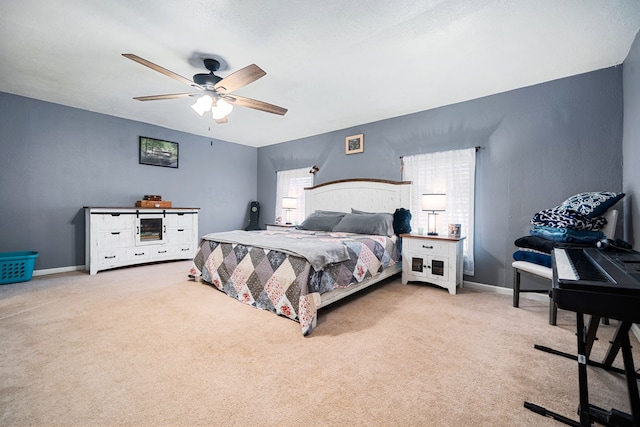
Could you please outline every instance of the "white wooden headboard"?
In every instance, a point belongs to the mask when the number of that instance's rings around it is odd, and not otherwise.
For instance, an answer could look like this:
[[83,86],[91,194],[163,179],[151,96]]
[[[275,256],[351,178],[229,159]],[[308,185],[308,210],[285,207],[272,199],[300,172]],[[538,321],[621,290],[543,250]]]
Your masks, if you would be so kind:
[[369,212],[381,212],[394,213],[396,209],[402,207],[410,210],[411,190],[411,181],[393,181],[373,179],[349,179],[329,182],[305,189],[305,217],[317,210],[322,210],[350,212],[352,208]]

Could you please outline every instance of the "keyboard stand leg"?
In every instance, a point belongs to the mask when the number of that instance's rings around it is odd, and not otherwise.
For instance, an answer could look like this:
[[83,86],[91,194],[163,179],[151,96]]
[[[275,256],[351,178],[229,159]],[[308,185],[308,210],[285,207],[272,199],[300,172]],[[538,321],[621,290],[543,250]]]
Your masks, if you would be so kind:
[[580,423],[576,421],[563,416],[560,414],[550,411],[545,408],[535,404],[528,402],[524,402],[524,407],[540,415],[551,418],[555,420],[574,427],[580,427]]
[[[577,356],[555,350],[544,346],[534,345],[536,349],[552,354],[558,355],[578,361],[579,396],[580,400],[578,411],[580,421],[572,420],[538,405],[528,402],[524,402],[524,407],[534,412],[571,426],[578,427],[590,427],[593,421],[605,426],[618,427],[640,427],[640,393],[638,389],[637,381],[640,377],[635,371],[629,335],[631,322],[620,322],[603,363],[591,361],[589,356],[601,318],[597,316],[592,316],[588,328],[585,326],[583,313],[576,313],[576,331],[578,352]],[[608,411],[589,403],[588,392],[587,365],[595,366],[610,371],[625,374],[631,410],[631,415],[615,409]],[[620,349],[623,356],[624,370],[611,365]]]
[[[585,348],[587,362],[588,364],[600,367],[607,369],[615,370],[616,369],[610,366],[606,367],[602,366],[596,362],[592,362],[589,358],[591,350],[593,346],[594,342],[597,338],[596,336],[600,321],[601,318],[598,316],[591,316],[587,333],[586,335]],[[558,355],[575,360],[577,360],[577,356],[568,353],[562,352],[552,349],[548,347],[542,346],[536,344],[533,348],[549,353]]]
[[588,389],[587,368],[587,362],[588,358],[586,353],[587,347],[586,343],[588,334],[585,328],[584,321],[584,317],[583,313],[578,312],[576,316],[577,342],[578,356],[577,354],[578,366],[579,390],[579,397],[580,405],[579,409],[580,421],[580,426],[587,427],[591,426],[591,417],[589,409]]
[[626,373],[626,377],[632,417],[636,426],[640,425],[640,396],[637,383],[630,342],[628,331],[622,338],[622,348],[623,360]]
[[623,336],[628,336],[628,334],[632,324],[629,322],[619,322],[613,339],[610,344],[607,354],[603,362],[604,366],[611,366],[617,355],[622,345]]

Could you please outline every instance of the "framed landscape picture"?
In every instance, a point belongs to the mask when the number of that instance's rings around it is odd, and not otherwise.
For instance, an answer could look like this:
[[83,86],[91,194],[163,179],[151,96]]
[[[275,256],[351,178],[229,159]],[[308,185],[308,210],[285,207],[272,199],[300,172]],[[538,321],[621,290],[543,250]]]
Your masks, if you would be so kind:
[[349,136],[345,138],[345,153],[347,154],[362,153],[364,149],[364,134],[359,134],[357,135]]
[[174,168],[178,168],[179,152],[179,148],[178,143],[140,136],[139,141],[139,163],[142,164],[167,167]]

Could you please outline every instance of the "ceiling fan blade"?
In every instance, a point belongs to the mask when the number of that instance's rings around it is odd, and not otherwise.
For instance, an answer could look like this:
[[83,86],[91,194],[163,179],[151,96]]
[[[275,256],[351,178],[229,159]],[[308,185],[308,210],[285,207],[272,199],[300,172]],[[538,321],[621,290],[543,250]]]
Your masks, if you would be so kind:
[[221,119],[214,119],[217,124],[223,124],[228,123],[228,120],[226,116]]
[[184,98],[196,95],[196,94],[183,93],[180,93],[176,94],[172,94],[156,95],[148,96],[134,97],[133,99],[141,101],[149,101],[158,100],[173,99]]
[[202,89],[204,89],[192,81],[158,65],[137,56],[133,54],[121,54],[125,57],[154,70],[174,79],[180,82],[190,86],[195,87]]
[[252,64],[237,71],[224,78],[213,86],[217,92],[224,95],[232,92],[253,82],[266,75],[266,72],[256,65]]
[[226,101],[232,104],[238,105],[262,111],[280,115],[285,115],[288,110],[285,108],[281,107],[261,101],[255,100],[253,99],[235,95],[227,95],[223,97]]

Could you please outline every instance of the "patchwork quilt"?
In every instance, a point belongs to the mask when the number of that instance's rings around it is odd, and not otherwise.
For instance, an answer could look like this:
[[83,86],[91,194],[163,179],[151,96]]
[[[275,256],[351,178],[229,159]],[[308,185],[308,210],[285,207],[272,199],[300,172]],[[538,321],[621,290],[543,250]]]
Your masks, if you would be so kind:
[[[225,233],[211,233],[203,237],[189,272],[193,276],[199,276],[206,282],[243,303],[287,317],[300,323],[303,335],[311,333],[317,313],[317,308],[321,301],[321,294],[352,285],[374,277],[401,259],[396,237],[347,233],[294,230],[245,231],[252,234],[249,239],[239,240],[252,241],[252,245],[227,241]],[[316,247],[325,247],[334,254],[344,250],[349,257],[343,261],[313,265],[296,251],[302,240]],[[293,249],[285,247],[287,239],[295,242]],[[333,259],[327,255],[326,260]]]

